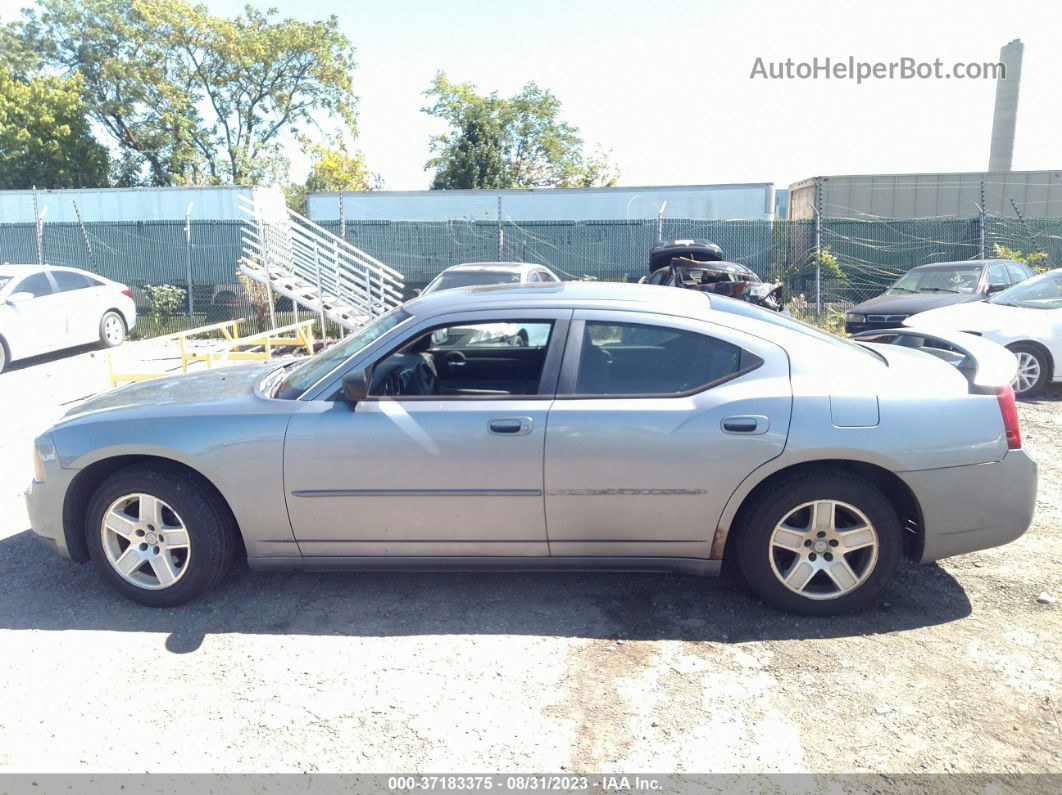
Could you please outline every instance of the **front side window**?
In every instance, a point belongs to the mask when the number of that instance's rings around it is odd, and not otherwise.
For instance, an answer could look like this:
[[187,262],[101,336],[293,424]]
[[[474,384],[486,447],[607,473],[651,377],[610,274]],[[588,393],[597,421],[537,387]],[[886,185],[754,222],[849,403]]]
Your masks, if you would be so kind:
[[1062,309],[1062,272],[1052,271],[1027,280],[995,295],[989,299],[990,303],[1032,309]]
[[695,390],[738,372],[741,365],[741,349],[733,344],[693,331],[650,325],[601,321],[586,321],[584,329],[575,392],[582,395],[672,395]]
[[49,295],[53,292],[51,284],[47,277],[44,273],[36,273],[25,278],[14,288],[14,292],[26,292],[31,294],[35,298]]
[[335,345],[310,358],[287,374],[277,387],[274,396],[281,399],[295,399],[351,357],[409,318],[409,314],[397,308],[361,328]]
[[446,396],[457,397],[498,397],[529,396],[538,394],[553,325],[552,321],[514,321],[477,323],[458,323],[419,334],[379,361],[372,369],[369,394],[375,396],[410,397]]
[[889,294],[939,293],[971,294],[977,291],[981,273],[981,265],[963,265],[949,268],[939,267],[912,270],[899,279],[888,291]]

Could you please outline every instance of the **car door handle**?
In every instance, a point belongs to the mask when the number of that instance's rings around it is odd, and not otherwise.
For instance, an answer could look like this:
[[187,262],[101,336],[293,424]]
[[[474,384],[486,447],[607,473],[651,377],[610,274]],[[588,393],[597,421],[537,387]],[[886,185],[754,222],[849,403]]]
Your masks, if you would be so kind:
[[529,417],[500,417],[489,420],[489,429],[491,433],[502,435],[527,435],[532,431],[533,425],[533,420]]
[[721,425],[722,429],[725,433],[757,435],[765,433],[769,428],[769,421],[768,417],[761,415],[734,415],[723,419]]

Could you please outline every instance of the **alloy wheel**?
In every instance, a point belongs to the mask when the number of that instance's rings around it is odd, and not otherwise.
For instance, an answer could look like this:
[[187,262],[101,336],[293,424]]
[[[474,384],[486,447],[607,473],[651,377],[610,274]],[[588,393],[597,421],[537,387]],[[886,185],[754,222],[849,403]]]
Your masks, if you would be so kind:
[[138,493],[126,495],[114,501],[104,515],[101,530],[102,547],[108,563],[124,579],[142,589],[157,590],[172,586],[187,572],[191,554],[190,538],[183,521],[167,503],[149,494]]
[[833,500],[817,500],[802,504],[790,511],[775,527],[771,535],[768,553],[773,573],[785,587],[805,598],[816,600],[834,599],[851,592],[861,585],[873,571],[878,559],[879,541],[875,528],[865,514],[853,505]]
[[104,336],[108,344],[112,346],[118,345],[123,341],[124,335],[124,327],[122,322],[115,314],[108,314],[104,320],[103,328]]
[[1018,362],[1018,369],[1012,384],[1015,391],[1020,394],[1027,392],[1037,384],[1041,375],[1041,368],[1040,363],[1034,355],[1027,351],[1018,351],[1016,355]]

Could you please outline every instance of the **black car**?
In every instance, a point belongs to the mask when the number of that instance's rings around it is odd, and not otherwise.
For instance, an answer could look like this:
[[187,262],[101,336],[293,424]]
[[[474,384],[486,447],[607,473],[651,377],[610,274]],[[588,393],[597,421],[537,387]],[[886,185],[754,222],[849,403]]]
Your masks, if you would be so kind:
[[649,284],[699,290],[747,301],[777,311],[781,311],[780,284],[764,283],[754,271],[742,264],[725,260],[721,248],[711,241],[695,239],[664,241],[657,244],[650,252],[650,276],[641,280]]
[[846,314],[846,333],[851,334],[869,330],[900,327],[909,316],[942,306],[984,300],[988,295],[1003,290],[1036,274],[1029,266],[1014,261],[997,259],[936,263],[915,267],[902,276],[883,294],[852,307]]

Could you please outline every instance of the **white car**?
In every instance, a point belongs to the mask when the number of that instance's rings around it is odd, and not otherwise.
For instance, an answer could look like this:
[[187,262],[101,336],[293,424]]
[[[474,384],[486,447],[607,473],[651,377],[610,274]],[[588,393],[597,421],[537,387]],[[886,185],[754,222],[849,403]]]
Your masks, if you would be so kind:
[[537,264],[508,262],[484,262],[459,264],[445,269],[422,290],[418,295],[425,296],[441,290],[485,285],[540,283],[556,283],[561,281],[559,277],[546,267]]
[[135,324],[136,310],[131,291],[126,285],[74,268],[39,265],[20,265],[2,264],[0,268],[0,372],[12,361],[94,342],[110,347],[120,345]]
[[905,321],[903,325],[963,331],[978,335],[1006,346],[1018,358],[1018,371],[1013,384],[1016,396],[1033,397],[1049,383],[1062,381],[1062,267],[1019,283],[980,302],[955,305],[922,312]]

